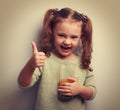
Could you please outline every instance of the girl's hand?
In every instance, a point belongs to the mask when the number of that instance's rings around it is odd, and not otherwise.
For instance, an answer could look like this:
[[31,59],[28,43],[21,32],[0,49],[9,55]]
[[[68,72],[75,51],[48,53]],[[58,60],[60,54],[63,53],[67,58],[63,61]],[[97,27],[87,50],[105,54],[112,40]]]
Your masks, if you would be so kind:
[[46,57],[44,52],[39,52],[35,43],[36,42],[32,42],[33,55],[32,58],[32,64],[34,68],[44,66],[44,62]]
[[71,80],[72,83],[66,82],[67,83],[63,83],[58,86],[58,90],[61,94],[69,96],[73,96],[81,94],[80,93],[81,88],[82,90],[82,85],[79,84],[75,78],[69,77],[68,80]]

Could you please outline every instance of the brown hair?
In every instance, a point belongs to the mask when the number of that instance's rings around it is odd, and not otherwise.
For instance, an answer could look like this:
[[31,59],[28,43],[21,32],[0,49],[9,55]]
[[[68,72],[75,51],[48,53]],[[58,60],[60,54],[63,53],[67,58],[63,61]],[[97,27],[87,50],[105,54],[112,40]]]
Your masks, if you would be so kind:
[[50,9],[46,12],[43,23],[42,37],[40,43],[41,51],[46,52],[44,53],[48,56],[50,56],[50,53],[54,47],[53,42],[54,41],[53,34],[53,30],[55,25],[62,20],[67,19],[69,19],[80,22],[82,21],[82,30],[81,41],[81,45],[79,51],[81,55],[81,67],[84,69],[88,69],[86,70],[92,71],[92,70],[89,65],[90,65],[91,61],[92,45],[92,24],[90,19],[86,16],[77,12],[78,11],[75,11],[69,8],[62,8],[61,10],[55,9]]

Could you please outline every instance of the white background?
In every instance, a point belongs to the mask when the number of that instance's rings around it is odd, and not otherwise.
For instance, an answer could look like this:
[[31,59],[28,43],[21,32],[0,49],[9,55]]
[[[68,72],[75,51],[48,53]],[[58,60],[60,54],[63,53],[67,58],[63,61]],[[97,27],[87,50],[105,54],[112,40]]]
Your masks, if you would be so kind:
[[46,10],[50,8],[58,8],[69,7],[74,9],[89,16],[93,23],[93,44],[94,48],[92,64],[96,78],[97,94],[96,98],[92,101],[88,102],[87,110],[120,110],[120,57],[120,45],[119,47],[120,41],[120,4],[119,0],[0,0],[0,110],[33,110],[35,103],[36,96],[37,86],[35,86],[29,89],[25,90],[20,89],[17,85],[17,78],[21,69],[30,57],[31,57],[32,53],[31,42],[32,40],[37,41],[37,33],[40,28],[42,24],[43,17]]

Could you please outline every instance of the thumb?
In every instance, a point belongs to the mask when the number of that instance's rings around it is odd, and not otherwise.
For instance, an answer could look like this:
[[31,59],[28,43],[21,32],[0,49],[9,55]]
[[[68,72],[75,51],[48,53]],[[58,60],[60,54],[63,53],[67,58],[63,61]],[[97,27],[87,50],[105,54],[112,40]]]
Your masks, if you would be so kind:
[[34,53],[37,53],[38,51],[36,44],[33,40],[32,43],[32,49]]

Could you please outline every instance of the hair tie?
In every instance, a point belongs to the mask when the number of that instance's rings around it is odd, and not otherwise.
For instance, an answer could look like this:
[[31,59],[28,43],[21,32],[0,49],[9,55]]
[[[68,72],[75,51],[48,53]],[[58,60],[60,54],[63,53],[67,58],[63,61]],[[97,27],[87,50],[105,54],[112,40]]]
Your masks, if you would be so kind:
[[88,19],[88,17],[84,14],[83,13],[81,14],[83,18],[82,19],[84,23],[87,23]]
[[82,14],[78,12],[75,11],[74,15],[75,19],[79,19],[82,20],[83,23],[86,24],[88,20],[87,16],[82,13]]
[[52,10],[52,14],[55,15],[58,13],[59,9],[57,8],[53,9]]

